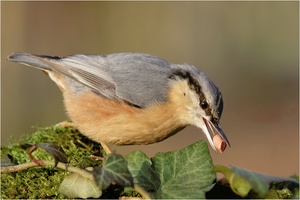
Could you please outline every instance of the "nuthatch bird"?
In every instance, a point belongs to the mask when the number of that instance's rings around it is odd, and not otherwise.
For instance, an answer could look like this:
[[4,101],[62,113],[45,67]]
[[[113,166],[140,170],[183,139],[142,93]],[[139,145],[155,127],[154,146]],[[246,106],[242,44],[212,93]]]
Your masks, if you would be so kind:
[[229,142],[219,123],[223,108],[223,101],[220,91],[208,77],[200,70],[194,66],[186,65],[172,64],[162,59],[147,54],[135,53],[120,53],[105,55],[84,55],[78,54],[64,57],[37,55],[22,53],[15,53],[8,57],[8,60],[31,66],[45,71],[58,86],[63,93],[66,110],[70,118],[81,132],[92,140],[102,143],[120,145],[126,145],[149,144],[161,141],[173,135],[188,125],[193,125],[201,129],[205,134],[212,148],[222,153]]

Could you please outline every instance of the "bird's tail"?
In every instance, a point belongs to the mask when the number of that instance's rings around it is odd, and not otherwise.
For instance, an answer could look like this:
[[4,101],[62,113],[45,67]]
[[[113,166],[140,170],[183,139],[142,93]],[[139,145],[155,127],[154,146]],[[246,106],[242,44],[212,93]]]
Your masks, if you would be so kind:
[[9,61],[21,63],[32,67],[43,70],[52,71],[52,67],[49,65],[49,61],[51,60],[55,60],[60,59],[59,57],[55,57],[45,56],[35,55],[27,53],[13,53],[6,59],[9,60]]

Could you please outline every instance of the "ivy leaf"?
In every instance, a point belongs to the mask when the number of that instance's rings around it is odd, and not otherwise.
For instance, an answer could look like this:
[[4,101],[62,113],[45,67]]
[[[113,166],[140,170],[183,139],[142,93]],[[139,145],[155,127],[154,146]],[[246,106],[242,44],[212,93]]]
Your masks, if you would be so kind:
[[249,182],[243,178],[235,175],[233,170],[232,169],[225,166],[220,165],[216,165],[213,170],[216,172],[220,172],[224,174],[226,178],[229,182],[231,188],[233,192],[234,192],[240,196],[244,197],[247,196],[252,187],[251,186]]
[[[291,189],[298,188],[299,188],[299,182],[294,179],[290,178],[272,176],[266,175],[240,168],[233,166],[232,167],[234,173],[238,176],[242,177],[248,181],[252,187],[252,189],[258,193],[260,197],[264,198],[269,191],[270,186],[273,185],[282,185],[287,182],[292,186]],[[280,190],[276,190],[279,195],[280,198]],[[285,190],[283,190],[283,193],[285,193]]]
[[[257,198],[275,197],[274,188],[270,188],[270,186],[278,185],[278,183],[284,183],[288,182],[290,187],[288,190],[294,190],[299,188],[299,182],[291,178],[287,178],[271,176],[262,174],[244,169],[233,166],[230,168],[225,166],[219,165],[214,166],[214,171],[223,173],[228,181],[233,191],[237,194],[243,197],[247,196],[251,189],[257,193],[256,199]],[[288,187],[285,187],[284,190],[276,190],[277,197],[281,197],[280,191],[286,196],[292,196],[286,189]]]
[[142,152],[134,152],[126,157],[129,163],[128,167],[134,178],[134,182],[139,184],[149,191],[152,191],[153,198],[195,198],[193,199],[205,198],[205,192],[210,189],[215,178],[215,173],[212,172],[213,165],[206,142],[200,141],[183,149],[171,152],[157,154],[156,156],[150,159],[145,156]]
[[128,161],[128,168],[134,178],[134,183],[137,184],[143,188],[148,191],[155,191],[159,189],[160,185],[160,180],[159,175],[152,166],[152,161],[148,158],[146,154],[141,151],[135,151],[126,156],[126,160]]
[[34,143],[24,142],[26,141],[21,141],[20,140],[19,145],[23,150],[26,150],[35,145]]
[[100,190],[96,183],[87,179],[76,173],[72,173],[65,177],[59,188],[59,193],[63,194],[69,198],[99,198],[102,194],[102,190]]
[[1,159],[0,164],[1,167],[14,166],[15,165],[11,160],[9,157],[11,155],[7,154],[3,154],[5,155],[1,155]]
[[160,174],[161,186],[159,190],[154,193],[155,198],[205,198],[205,192],[209,190],[215,178],[215,173],[212,172],[213,165],[206,142],[200,141],[183,149],[171,152],[165,153],[161,153],[157,155],[151,159],[156,170]]
[[23,141],[22,140],[19,144],[22,149],[26,150],[30,148],[29,155],[32,160],[38,164],[38,160],[35,160],[32,156],[32,152],[36,150],[37,147],[43,148],[44,150],[54,157],[56,163],[57,165],[57,162],[67,163],[68,161],[68,159],[64,151],[61,146],[57,145],[57,144],[52,142],[44,143],[40,143],[36,144]]
[[108,154],[104,159],[102,168],[98,167],[94,167],[93,174],[96,181],[101,190],[105,189],[113,182],[115,182],[120,185],[126,187],[133,187],[133,179],[127,167],[128,163],[123,156],[122,156],[118,154]]
[[51,142],[47,143],[40,143],[35,145],[44,149],[50,154],[53,156],[56,162],[57,164],[57,162],[68,163],[68,159],[67,156],[66,156],[64,151],[61,146],[57,145],[56,143]]

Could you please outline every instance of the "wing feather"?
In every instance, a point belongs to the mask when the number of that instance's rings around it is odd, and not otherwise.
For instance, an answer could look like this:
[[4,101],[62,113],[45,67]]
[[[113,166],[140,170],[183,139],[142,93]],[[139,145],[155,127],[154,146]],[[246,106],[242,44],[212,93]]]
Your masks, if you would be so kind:
[[57,71],[87,86],[93,90],[107,97],[117,97],[139,107],[146,107],[157,102],[163,102],[167,100],[168,78],[171,73],[171,64],[164,60],[147,54],[131,53],[118,53],[120,54],[100,55],[75,55],[53,60],[49,60],[53,64],[49,64]]

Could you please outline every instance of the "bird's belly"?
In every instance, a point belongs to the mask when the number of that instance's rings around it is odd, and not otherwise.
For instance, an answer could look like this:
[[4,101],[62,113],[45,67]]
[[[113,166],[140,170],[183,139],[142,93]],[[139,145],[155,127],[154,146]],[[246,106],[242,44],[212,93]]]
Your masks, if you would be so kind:
[[66,109],[71,119],[82,133],[88,137],[98,142],[102,142],[110,144],[122,145],[126,145],[149,144],[159,142],[176,133],[186,126],[180,125],[176,119],[175,115],[171,109],[169,111],[167,105],[153,105],[153,108],[145,109],[137,108],[120,101],[109,100],[98,95],[92,92],[88,92],[83,95],[73,96],[65,94],[65,103]]

